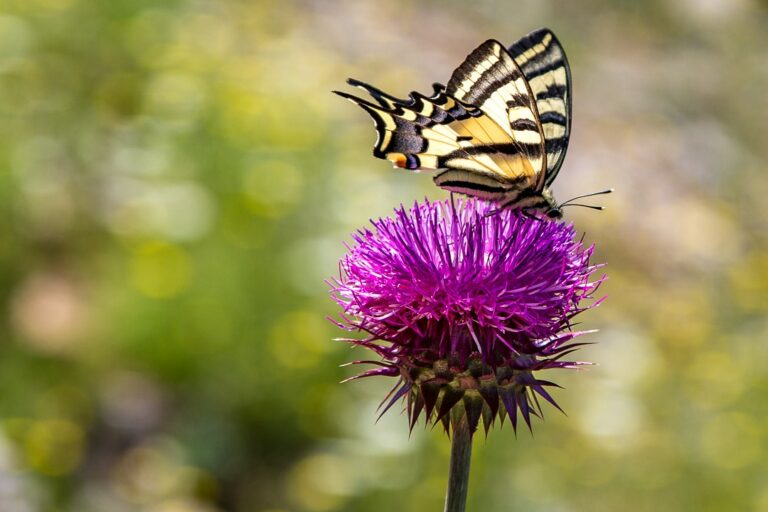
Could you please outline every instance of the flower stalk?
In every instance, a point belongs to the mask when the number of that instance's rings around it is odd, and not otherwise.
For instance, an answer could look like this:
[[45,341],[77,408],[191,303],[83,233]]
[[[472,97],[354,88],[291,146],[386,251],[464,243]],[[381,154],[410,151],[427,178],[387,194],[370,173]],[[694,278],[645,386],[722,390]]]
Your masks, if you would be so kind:
[[472,436],[466,414],[454,414],[453,429],[448,480],[444,512],[464,512],[466,508],[472,447]]

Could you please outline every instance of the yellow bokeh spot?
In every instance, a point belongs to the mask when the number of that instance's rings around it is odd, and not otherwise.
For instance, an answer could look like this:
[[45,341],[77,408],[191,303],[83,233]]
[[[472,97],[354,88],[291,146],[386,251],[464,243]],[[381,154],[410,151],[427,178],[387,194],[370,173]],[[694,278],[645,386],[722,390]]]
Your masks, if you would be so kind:
[[343,461],[338,456],[327,454],[316,454],[301,460],[294,468],[288,479],[289,493],[302,509],[319,512],[331,510],[337,510],[344,500],[343,496],[330,491],[335,485],[337,480],[346,476],[351,478]]
[[663,307],[654,308],[653,322],[657,338],[663,340],[665,344],[680,349],[687,349],[704,344],[711,335],[713,330],[712,321],[714,317],[714,309],[708,294],[704,288],[691,287],[687,289],[679,289],[667,294],[664,299]]
[[[319,124],[317,107],[310,103],[296,101],[294,97],[284,95],[266,94],[251,87],[246,87],[239,83],[223,83],[218,86],[213,95],[214,107],[219,117],[216,128],[232,145],[252,149],[255,141],[264,146],[272,149],[291,150],[303,150],[316,147],[321,139],[323,125]],[[246,60],[241,65],[261,68],[265,74],[273,71],[258,61]]]
[[708,408],[713,408],[732,403],[744,391],[745,383],[740,372],[733,359],[729,354],[721,352],[702,352],[696,356],[685,370],[686,377],[683,381],[687,396],[699,405]]
[[150,114],[167,120],[171,119],[175,120],[193,118],[203,108],[206,98],[206,86],[200,78],[191,74],[165,72],[167,73],[157,73],[147,85],[145,100],[145,108]]
[[131,503],[147,503],[155,500],[160,497],[172,495],[180,486],[180,476],[179,467],[172,454],[166,453],[158,447],[140,446],[127,452],[114,468],[112,478],[114,488],[122,498]]
[[764,511],[768,510],[768,489],[763,489],[758,491],[755,501],[755,507],[751,510],[760,511]]
[[728,470],[740,469],[762,459],[760,429],[753,419],[745,414],[736,412],[718,415],[705,425],[700,434],[700,450],[704,457],[713,465]]
[[[418,511],[435,510],[437,504],[442,503],[444,499],[445,489],[445,482],[444,478],[434,476],[423,478],[408,489],[403,491],[408,493],[406,502],[410,504],[408,511]],[[444,445],[449,443],[440,443]]]
[[45,475],[54,476],[65,475],[76,469],[82,458],[84,441],[84,433],[78,425],[69,421],[58,419],[34,421],[25,435],[23,446],[26,462],[31,469]]
[[299,416],[299,424],[305,432],[317,438],[321,438],[326,427],[324,421],[317,419],[325,417],[326,411],[330,399],[338,389],[338,385],[334,383],[328,383],[324,384],[318,383],[308,388],[301,396],[299,403],[300,410],[304,413]]
[[40,8],[52,11],[63,11],[68,9],[72,7],[73,0],[34,0],[30,2],[30,7]]
[[742,310],[749,312],[763,311],[767,309],[765,298],[768,294],[768,252],[754,252],[732,267],[729,274],[730,287],[733,300]]
[[327,338],[328,326],[326,321],[316,313],[308,311],[295,311],[282,316],[274,323],[270,335],[270,348],[276,360],[284,366],[292,368],[305,368],[315,365],[326,351],[331,348],[331,341]]
[[184,290],[188,284],[191,270],[189,258],[182,248],[166,242],[150,242],[141,245],[134,251],[131,271],[133,284],[140,292],[149,297],[160,299],[169,298],[175,296]]
[[18,443],[22,442],[26,434],[34,422],[32,419],[21,417],[12,417],[3,420],[2,425],[3,433],[8,436],[8,438]]
[[[238,84],[231,84],[225,83],[219,85],[215,95],[215,109],[220,117],[218,131],[231,142],[238,145],[252,145],[254,140],[262,133],[260,127],[261,123],[265,120],[267,105],[267,99],[262,97]],[[243,64],[258,67],[258,63],[247,62]]]
[[179,22],[177,36],[180,43],[202,57],[211,57],[215,59],[227,59],[233,55],[232,48],[235,38],[228,21],[224,17],[198,12],[194,12],[185,15]]
[[246,196],[248,206],[253,212],[266,217],[279,217],[296,206],[303,199],[304,177],[299,169],[292,165],[283,161],[270,160],[261,162],[249,170],[243,177],[243,190]]
[[149,508],[142,510],[147,510],[149,512],[216,512],[218,509],[213,508],[207,504],[190,497],[172,497],[152,504]]
[[26,54],[32,40],[32,32],[25,21],[20,18],[3,14],[0,14],[0,54],[2,58],[10,60],[11,57],[21,57]]

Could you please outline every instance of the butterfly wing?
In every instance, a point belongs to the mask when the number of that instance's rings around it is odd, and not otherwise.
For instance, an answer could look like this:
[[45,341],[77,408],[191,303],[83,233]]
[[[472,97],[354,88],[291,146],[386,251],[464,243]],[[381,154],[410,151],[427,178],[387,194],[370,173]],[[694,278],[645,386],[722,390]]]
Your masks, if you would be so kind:
[[[543,185],[543,172],[545,164],[544,142],[534,100],[523,74],[506,49],[496,40],[488,40],[475,49],[454,72],[446,87],[447,94],[463,103],[478,108],[502,136],[477,138],[473,151],[487,155],[502,155],[513,172],[506,176],[495,176],[504,186],[503,194],[494,194],[494,198],[509,206],[517,204],[524,198],[538,195]],[[453,166],[435,176],[434,181],[438,186],[453,191],[478,196],[478,189],[486,191],[486,177],[479,175],[471,169],[459,168]]]
[[546,165],[544,185],[548,187],[556,177],[562,165],[569,141],[571,126],[571,77],[570,68],[564,51],[559,41],[549,29],[542,28],[523,37],[509,47],[508,51],[524,75],[535,98],[538,114],[545,140]]
[[334,91],[366,110],[374,121],[377,137],[373,153],[376,157],[390,160],[395,166],[407,169],[447,169],[449,173],[439,185],[471,195],[496,201],[522,180],[527,180],[535,172],[528,161],[518,156],[522,151],[510,140],[509,131],[504,129],[480,109],[463,103],[448,95],[442,85],[435,83],[433,96],[428,97],[416,92],[411,93],[409,99],[398,99],[358,80],[349,80],[350,84],[364,90],[374,99],[376,103],[342,92]]
[[473,51],[454,72],[446,88],[446,93],[463,103],[475,106],[491,119],[506,136],[502,147],[494,141],[483,148],[489,151],[507,149],[503,145],[509,146],[516,150],[514,155],[525,169],[525,173],[534,179],[544,168],[543,141],[535,103],[522,72],[505,48],[496,40],[488,40]]
[[[503,200],[506,205],[520,204],[523,198],[540,195],[544,187],[549,185],[560,167],[567,143],[570,119],[570,84],[568,67],[561,47],[550,31],[543,29],[527,35],[507,50],[497,41],[489,40],[476,48],[454,72],[446,87],[436,84],[430,98],[413,91],[408,99],[399,99],[362,82],[349,80],[350,84],[365,90],[376,103],[342,92],[335,92],[359,105],[372,116],[378,135],[374,150],[374,156],[390,160],[395,166],[408,169],[443,169],[433,180],[442,188],[492,200]],[[540,106],[546,114],[542,121],[539,111]],[[535,91],[528,80],[534,80]]]

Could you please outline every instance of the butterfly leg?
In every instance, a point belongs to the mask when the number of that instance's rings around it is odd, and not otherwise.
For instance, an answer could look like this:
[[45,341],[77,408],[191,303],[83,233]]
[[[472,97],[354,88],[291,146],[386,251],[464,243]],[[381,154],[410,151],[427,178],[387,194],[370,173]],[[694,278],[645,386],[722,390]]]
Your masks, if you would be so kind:
[[542,218],[534,213],[530,210],[526,208],[521,208],[523,209],[520,209],[521,214],[527,218],[528,218],[541,222],[544,220]]
[[491,217],[496,215],[505,209],[502,207],[498,207],[490,210],[486,213],[484,215],[485,218]]

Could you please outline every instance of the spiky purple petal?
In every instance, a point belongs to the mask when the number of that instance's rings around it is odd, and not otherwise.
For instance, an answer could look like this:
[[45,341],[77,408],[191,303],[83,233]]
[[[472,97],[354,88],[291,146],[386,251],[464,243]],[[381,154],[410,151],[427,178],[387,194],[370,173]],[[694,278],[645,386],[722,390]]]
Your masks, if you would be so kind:
[[599,266],[589,263],[594,248],[584,246],[571,225],[531,218],[510,210],[500,210],[479,200],[466,200],[418,203],[408,210],[401,206],[392,217],[372,221],[373,228],[356,231],[348,253],[341,260],[339,277],[329,281],[333,296],[342,308],[340,327],[369,334],[366,338],[346,341],[370,349],[381,358],[380,367],[359,376],[399,375],[402,380],[384,410],[405,395],[411,429],[423,411],[428,422],[445,421],[453,407],[463,407],[474,430],[482,416],[486,429],[500,412],[499,401],[515,427],[518,411],[530,428],[530,415],[541,416],[537,395],[557,407],[553,397],[543,388],[553,383],[536,379],[532,372],[552,368],[574,368],[586,363],[562,360],[582,344],[572,340],[585,332],[573,331],[572,317],[600,302],[585,304],[605,277],[590,280]]

